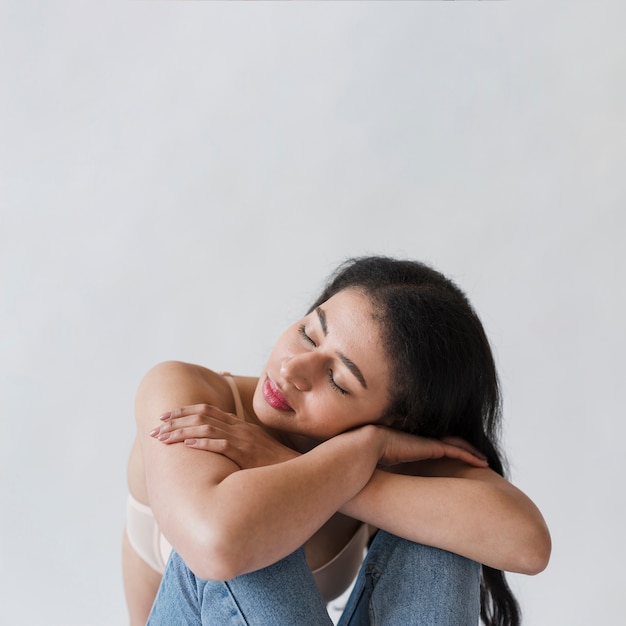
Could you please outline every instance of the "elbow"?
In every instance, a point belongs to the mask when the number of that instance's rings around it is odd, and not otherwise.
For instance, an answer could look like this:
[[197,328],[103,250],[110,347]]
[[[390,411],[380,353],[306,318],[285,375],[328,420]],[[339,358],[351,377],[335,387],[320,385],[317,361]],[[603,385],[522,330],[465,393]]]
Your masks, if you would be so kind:
[[213,528],[207,529],[205,528],[197,539],[184,546],[180,551],[180,555],[194,575],[200,579],[222,581],[229,580],[251,570],[245,542],[238,540],[227,531]]
[[191,571],[197,578],[208,581],[226,581],[236,577],[241,573],[238,569],[235,563],[227,559],[215,558],[214,554],[207,554],[203,556],[193,555],[188,560],[182,557],[185,562]]
[[544,571],[547,567],[550,559],[552,546],[550,534],[546,528],[540,541],[538,541],[528,560],[526,573],[529,575],[535,575]]
[[518,565],[513,571],[522,574],[533,576],[543,572],[546,568],[550,559],[552,546],[550,533],[544,523],[540,528],[536,528],[532,534],[527,540],[525,549],[520,551]]

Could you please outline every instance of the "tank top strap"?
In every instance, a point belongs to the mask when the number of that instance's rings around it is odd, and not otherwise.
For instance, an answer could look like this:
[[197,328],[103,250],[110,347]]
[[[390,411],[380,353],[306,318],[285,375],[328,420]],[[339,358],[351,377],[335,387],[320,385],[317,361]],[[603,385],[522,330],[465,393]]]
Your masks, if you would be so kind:
[[233,377],[229,372],[221,372],[221,375],[225,377],[231,389],[233,396],[235,404],[236,411],[236,415],[242,419],[245,419],[245,414],[239,390]]

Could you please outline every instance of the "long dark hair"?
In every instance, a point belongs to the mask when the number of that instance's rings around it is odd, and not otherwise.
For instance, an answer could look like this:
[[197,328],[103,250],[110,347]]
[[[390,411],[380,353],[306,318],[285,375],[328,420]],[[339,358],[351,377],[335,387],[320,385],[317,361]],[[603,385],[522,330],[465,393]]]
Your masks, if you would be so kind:
[[[505,476],[503,456],[498,447],[501,412],[500,388],[492,351],[480,320],[463,292],[450,280],[442,274],[421,262],[374,256],[350,259],[338,268],[311,309],[313,310],[335,294],[347,288],[356,288],[366,293],[372,303],[393,370],[394,389],[385,417],[393,417],[393,426],[407,432],[433,437],[456,436],[464,438],[487,456],[490,468]],[[483,565],[481,580],[481,618],[486,626],[520,626],[520,607],[507,583],[503,572]]]

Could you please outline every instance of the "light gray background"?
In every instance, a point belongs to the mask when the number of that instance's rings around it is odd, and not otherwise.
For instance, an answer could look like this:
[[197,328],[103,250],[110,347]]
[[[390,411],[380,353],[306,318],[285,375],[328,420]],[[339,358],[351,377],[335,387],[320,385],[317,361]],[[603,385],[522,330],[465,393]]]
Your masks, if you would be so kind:
[[511,576],[531,626],[621,624],[625,581],[623,460],[624,440],[624,184],[626,65],[623,2],[423,3],[419,2],[185,3],[3,0],[0,5],[1,118],[0,329],[0,623],[21,625],[110,626],[125,623],[119,547],[124,519],[126,458],[133,435],[133,395],[141,376],[157,361],[177,358],[249,375],[259,371],[277,334],[307,307],[327,273],[346,256],[374,252],[411,256],[430,262],[463,285],[483,319],[497,355],[505,396],[505,439],[515,480],[542,508],[553,532],[554,548],[549,570],[537,577]]

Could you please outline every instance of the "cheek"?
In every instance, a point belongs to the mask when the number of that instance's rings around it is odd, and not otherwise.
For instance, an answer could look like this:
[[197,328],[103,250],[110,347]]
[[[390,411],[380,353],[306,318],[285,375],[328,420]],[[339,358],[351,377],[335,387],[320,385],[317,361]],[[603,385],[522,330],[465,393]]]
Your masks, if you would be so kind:
[[346,408],[345,399],[337,396],[336,392],[329,389],[315,398],[308,408],[309,418],[320,424],[340,432],[350,427],[359,422],[359,412]]
[[261,392],[261,379],[259,379],[259,383],[256,388],[253,395],[252,404],[255,414],[257,414],[262,407],[261,402],[263,400]]

